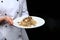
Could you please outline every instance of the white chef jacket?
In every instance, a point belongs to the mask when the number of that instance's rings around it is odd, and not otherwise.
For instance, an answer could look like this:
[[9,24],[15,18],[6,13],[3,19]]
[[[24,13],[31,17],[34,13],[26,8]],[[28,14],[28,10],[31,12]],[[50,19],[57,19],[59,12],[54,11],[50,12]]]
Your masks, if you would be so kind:
[[[0,18],[4,16],[8,16],[12,18],[13,19],[18,18],[16,17],[29,16],[27,9],[26,2],[26,0],[0,0]],[[14,27],[16,26],[10,26],[7,22],[3,22],[2,26],[1,24],[0,27],[0,40],[29,40],[26,32],[25,29]]]

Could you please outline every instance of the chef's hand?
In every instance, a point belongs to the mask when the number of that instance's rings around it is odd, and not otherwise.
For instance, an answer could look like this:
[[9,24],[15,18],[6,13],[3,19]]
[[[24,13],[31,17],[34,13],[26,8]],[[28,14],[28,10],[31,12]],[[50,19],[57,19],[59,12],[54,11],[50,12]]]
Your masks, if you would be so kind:
[[11,17],[7,16],[6,17],[5,15],[4,20],[8,22],[8,24],[13,25],[13,19]]

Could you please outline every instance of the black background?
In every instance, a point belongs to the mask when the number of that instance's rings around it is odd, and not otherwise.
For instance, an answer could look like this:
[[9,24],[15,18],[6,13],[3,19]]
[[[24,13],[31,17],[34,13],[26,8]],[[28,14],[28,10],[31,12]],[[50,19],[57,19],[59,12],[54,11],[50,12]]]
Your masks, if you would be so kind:
[[[44,40],[49,39],[53,40],[52,39],[53,37],[53,39],[57,38],[57,34],[55,33],[60,32],[60,20],[59,16],[60,18],[59,14],[56,9],[54,5],[56,4],[49,4],[49,2],[45,0],[46,1],[42,0],[43,1],[39,0],[27,0],[27,5],[28,11],[31,16],[37,16],[43,18],[45,20],[45,24],[43,26],[36,28],[30,29],[26,29],[28,36],[30,40],[41,40],[46,39]],[[58,8],[57,7],[57,9],[58,9]]]

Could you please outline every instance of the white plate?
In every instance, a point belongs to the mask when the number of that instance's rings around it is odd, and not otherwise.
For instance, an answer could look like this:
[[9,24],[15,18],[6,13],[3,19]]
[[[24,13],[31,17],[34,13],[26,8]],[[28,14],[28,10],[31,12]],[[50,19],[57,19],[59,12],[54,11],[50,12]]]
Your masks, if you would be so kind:
[[19,22],[23,20],[23,19],[27,17],[28,16],[24,17],[26,16],[22,17],[20,17],[16,18],[13,22],[13,25],[19,28],[34,28],[39,27],[43,25],[44,25],[45,21],[45,20],[41,18],[36,16],[32,16],[33,19],[36,20],[37,23],[36,26],[26,27],[21,26],[17,23]]

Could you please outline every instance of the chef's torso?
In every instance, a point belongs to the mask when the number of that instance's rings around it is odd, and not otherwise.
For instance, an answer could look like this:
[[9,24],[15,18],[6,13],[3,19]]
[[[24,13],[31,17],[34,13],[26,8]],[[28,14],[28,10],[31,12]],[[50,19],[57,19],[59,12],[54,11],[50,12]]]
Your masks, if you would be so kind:
[[[19,12],[19,0],[0,0],[0,14],[1,14],[5,16],[5,15],[15,18],[13,17],[17,16],[17,12]],[[0,28],[0,40],[6,40],[4,39],[11,40],[22,40],[21,35],[21,29],[17,28],[14,26],[10,26],[7,24],[3,24],[5,25],[1,25]]]

